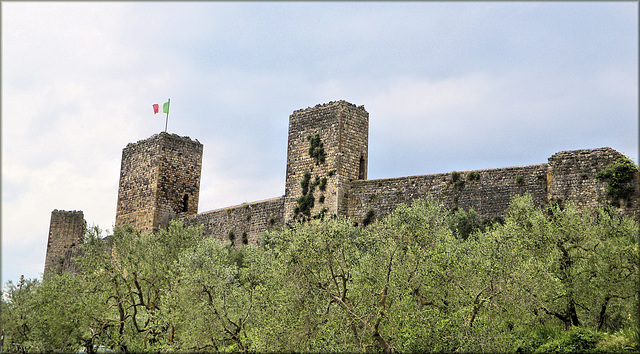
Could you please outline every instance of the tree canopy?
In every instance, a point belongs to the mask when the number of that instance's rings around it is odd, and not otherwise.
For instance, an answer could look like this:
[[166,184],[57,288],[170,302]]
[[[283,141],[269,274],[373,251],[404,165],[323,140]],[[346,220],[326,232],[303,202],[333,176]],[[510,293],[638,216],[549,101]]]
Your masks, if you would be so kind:
[[618,216],[613,209],[582,210],[572,205],[535,208],[530,196],[515,197],[501,223],[482,220],[473,210],[452,212],[444,210],[431,198],[400,206],[390,216],[362,228],[345,218],[323,221],[298,222],[265,233],[261,246],[245,245],[235,248],[231,243],[201,236],[200,229],[174,222],[165,230],[145,236],[128,227],[116,229],[113,235],[103,239],[99,227],[88,228],[77,274],[49,274],[44,281],[24,279],[6,284],[0,315],[5,334],[5,351],[94,351],[100,348],[124,352],[159,351],[326,352],[408,352],[423,351],[504,352],[611,351],[638,350],[638,222]]

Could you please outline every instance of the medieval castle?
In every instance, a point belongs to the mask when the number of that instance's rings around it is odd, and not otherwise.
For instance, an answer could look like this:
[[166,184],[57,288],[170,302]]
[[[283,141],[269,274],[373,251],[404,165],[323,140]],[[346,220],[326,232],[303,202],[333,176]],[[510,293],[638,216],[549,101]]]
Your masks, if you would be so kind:
[[[582,207],[604,206],[612,201],[606,190],[607,183],[595,176],[624,156],[611,148],[601,148],[559,152],[550,157],[547,163],[533,165],[382,179],[367,181],[369,116],[365,108],[343,101],[338,101],[292,112],[289,121],[285,195],[270,199],[199,213],[198,206],[203,145],[196,140],[174,134],[161,133],[128,145],[123,149],[115,226],[119,227],[127,224],[144,233],[164,228],[174,219],[181,219],[187,225],[202,226],[203,236],[229,240],[237,244],[260,244],[262,232],[271,228],[284,226],[289,220],[303,220],[343,215],[362,226],[389,214],[401,203],[409,204],[415,199],[431,195],[446,208],[473,209],[484,217],[495,218],[505,214],[511,198],[517,195],[530,194],[537,205],[542,206],[551,201],[563,202],[571,201]],[[65,261],[76,254],[82,241],[85,224],[82,211],[65,211],[53,210],[51,218],[44,273],[64,268]],[[637,218],[640,214],[638,199],[638,177],[633,182],[633,197],[618,203],[618,212]]]

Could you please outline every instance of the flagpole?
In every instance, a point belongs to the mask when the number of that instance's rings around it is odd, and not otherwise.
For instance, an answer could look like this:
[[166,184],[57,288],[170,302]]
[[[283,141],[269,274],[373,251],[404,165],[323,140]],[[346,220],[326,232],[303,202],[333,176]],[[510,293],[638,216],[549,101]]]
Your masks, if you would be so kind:
[[166,119],[165,126],[165,133],[167,132],[168,120],[170,105],[170,97],[168,100],[168,106]]

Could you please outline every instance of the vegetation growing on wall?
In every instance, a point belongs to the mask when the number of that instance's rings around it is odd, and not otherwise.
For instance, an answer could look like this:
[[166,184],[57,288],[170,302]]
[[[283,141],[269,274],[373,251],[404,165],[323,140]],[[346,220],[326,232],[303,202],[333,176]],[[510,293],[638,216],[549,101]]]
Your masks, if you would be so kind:
[[237,250],[227,241],[201,237],[199,228],[186,228],[174,221],[167,230],[144,237],[130,228],[119,229],[107,240],[91,236],[78,260],[82,272],[77,276],[53,274],[44,281],[21,279],[17,284],[8,283],[0,304],[0,320],[5,330],[5,350],[11,352],[75,352],[83,346],[88,353],[97,345],[124,352],[369,352],[555,352],[559,350],[586,352],[638,352],[637,326],[638,224],[607,209],[586,213],[569,203],[562,209],[550,204],[548,212],[535,207],[530,197],[514,198],[502,224],[495,224],[460,238],[450,226],[452,216],[430,199],[401,206],[388,217],[361,229],[345,219],[293,224],[288,228],[265,233],[266,246],[241,245]]
[[604,170],[599,172],[596,176],[597,179],[607,181],[606,192],[611,199],[611,203],[616,206],[619,206],[619,201],[622,200],[629,202],[631,198],[636,192],[634,185],[631,182],[636,180],[638,171],[638,167],[627,156],[619,159],[609,167]]
[[294,210],[295,218],[298,218],[300,214],[304,218],[303,216],[310,217],[311,210],[315,203],[315,198],[313,194],[316,185],[315,182],[311,182],[311,174],[306,172],[300,185],[302,194],[297,201],[298,206]]
[[451,179],[450,183],[452,183],[455,187],[459,188],[463,188],[465,184],[465,182],[463,178],[462,180],[462,175],[460,172],[456,171],[452,171],[451,174]]
[[323,144],[318,133],[314,135],[307,136],[307,140],[308,140],[310,145],[308,151],[309,155],[315,159],[315,164],[318,165],[325,163],[326,155]]
[[480,173],[476,171],[469,171],[466,176],[467,180],[472,181],[478,181],[480,178]]
[[375,212],[373,209],[369,209],[362,223],[365,227],[372,223],[374,220],[375,222]]

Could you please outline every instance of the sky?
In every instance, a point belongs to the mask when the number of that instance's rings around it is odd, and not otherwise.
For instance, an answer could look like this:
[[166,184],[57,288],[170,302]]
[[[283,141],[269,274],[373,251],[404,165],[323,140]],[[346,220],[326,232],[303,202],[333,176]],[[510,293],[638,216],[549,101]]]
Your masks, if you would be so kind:
[[610,146],[638,162],[638,2],[625,2],[87,2],[1,2],[2,24],[2,284],[21,278],[40,278],[43,272],[51,210],[82,210],[88,225],[98,225],[108,234],[114,227],[121,153],[126,145],[164,131],[166,114],[153,115],[152,104],[171,100],[168,132],[199,140],[204,145],[199,212],[284,195],[288,118],[293,111],[340,99],[365,107],[370,116],[368,179],[373,179],[544,163],[557,151]]

